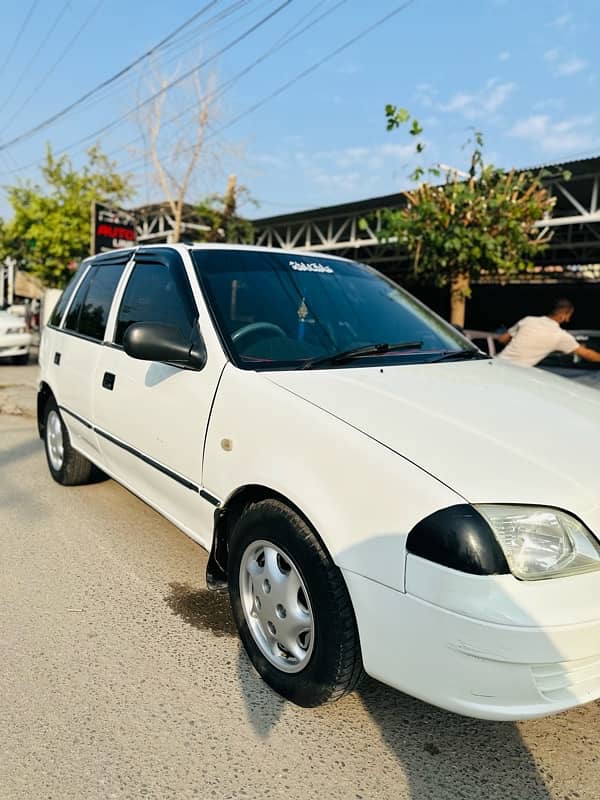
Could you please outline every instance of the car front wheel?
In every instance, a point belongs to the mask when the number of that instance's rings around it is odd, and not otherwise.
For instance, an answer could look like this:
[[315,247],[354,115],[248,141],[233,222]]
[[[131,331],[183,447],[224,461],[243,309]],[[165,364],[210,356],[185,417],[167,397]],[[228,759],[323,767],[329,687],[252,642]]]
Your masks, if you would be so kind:
[[282,696],[301,706],[317,706],[337,699],[354,688],[363,672],[357,628],[351,603],[341,572],[333,563],[315,533],[300,515],[278,500],[265,500],[248,506],[236,524],[230,542],[229,585],[233,614],[244,646],[254,666],[266,682]]

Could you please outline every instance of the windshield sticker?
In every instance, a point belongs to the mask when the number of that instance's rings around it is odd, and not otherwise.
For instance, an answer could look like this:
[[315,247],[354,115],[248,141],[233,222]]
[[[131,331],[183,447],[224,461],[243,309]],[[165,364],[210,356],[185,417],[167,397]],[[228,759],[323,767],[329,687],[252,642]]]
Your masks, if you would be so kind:
[[289,260],[289,266],[294,270],[304,272],[327,273],[331,274],[335,271],[331,267],[317,262],[304,262]]

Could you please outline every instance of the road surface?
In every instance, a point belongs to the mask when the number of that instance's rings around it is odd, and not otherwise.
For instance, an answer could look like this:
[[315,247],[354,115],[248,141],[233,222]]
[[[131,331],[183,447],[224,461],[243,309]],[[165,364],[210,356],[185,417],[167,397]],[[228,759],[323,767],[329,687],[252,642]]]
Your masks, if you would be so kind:
[[481,722],[446,713],[371,681],[339,703],[316,710],[300,709],[281,700],[262,683],[250,665],[234,633],[226,597],[206,593],[204,580],[205,552],[113,480],[66,490],[50,480],[33,418],[0,413],[0,798],[4,800],[66,800],[228,798],[344,799],[484,800],[597,800],[600,795],[600,702],[545,720],[518,724]]

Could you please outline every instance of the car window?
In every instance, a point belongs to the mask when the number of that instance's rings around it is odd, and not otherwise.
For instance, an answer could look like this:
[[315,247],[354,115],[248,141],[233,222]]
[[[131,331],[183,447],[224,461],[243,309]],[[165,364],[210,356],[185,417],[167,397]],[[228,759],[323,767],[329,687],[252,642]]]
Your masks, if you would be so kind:
[[108,316],[116,288],[126,264],[107,264],[92,267],[79,289],[67,316],[64,328],[99,341],[103,341]]
[[434,353],[462,350],[469,346],[463,337],[390,280],[361,264],[311,255],[297,256],[259,251],[199,250],[192,253],[197,272],[220,330],[238,364],[255,370],[295,365],[359,347],[380,343],[418,342],[413,354],[397,357],[432,360]]
[[59,298],[57,303],[54,308],[48,322],[49,325],[57,327],[60,325],[64,312],[67,307],[83,271],[84,271],[87,265],[84,261],[79,267],[68,283],[65,289]]
[[98,267],[92,266],[87,273],[79,286],[68,311],[64,324],[64,328],[71,331],[78,332],[79,319],[91,281]]
[[184,337],[189,338],[197,315],[196,307],[187,278],[181,265],[177,261],[170,264],[158,263],[140,263],[136,264],[128,282],[118,314],[115,338],[115,344],[122,344],[125,332],[131,324],[142,322],[156,322],[177,326]]

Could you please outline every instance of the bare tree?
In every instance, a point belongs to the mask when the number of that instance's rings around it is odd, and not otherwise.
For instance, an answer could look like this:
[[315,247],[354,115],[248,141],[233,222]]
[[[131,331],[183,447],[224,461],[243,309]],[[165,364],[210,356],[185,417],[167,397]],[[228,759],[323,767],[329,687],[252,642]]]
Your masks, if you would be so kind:
[[202,165],[205,176],[208,171],[213,171],[218,159],[206,142],[207,134],[217,115],[215,96],[215,77],[210,75],[203,86],[197,75],[176,91],[161,91],[173,80],[160,75],[155,68],[152,94],[158,95],[138,114],[138,123],[145,141],[145,152],[152,165],[155,177],[170,208],[173,218],[172,240],[178,243],[185,228],[183,217],[184,208],[198,171]]

